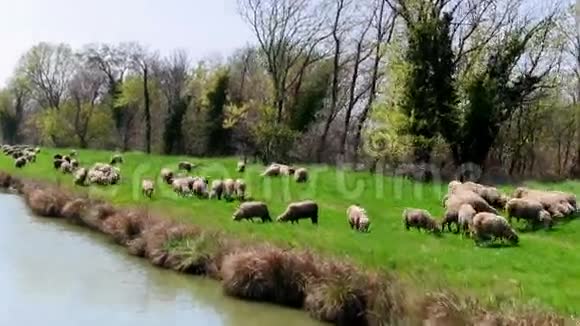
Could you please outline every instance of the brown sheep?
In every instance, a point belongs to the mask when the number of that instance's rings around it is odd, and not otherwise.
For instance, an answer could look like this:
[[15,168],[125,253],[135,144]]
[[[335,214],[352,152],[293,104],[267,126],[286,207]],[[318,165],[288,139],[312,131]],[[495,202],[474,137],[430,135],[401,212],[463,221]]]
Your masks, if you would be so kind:
[[367,215],[366,211],[361,207],[357,205],[351,205],[346,212],[347,216],[347,220],[351,228],[361,232],[369,232],[370,220]]
[[143,195],[151,199],[154,191],[155,189],[155,185],[153,181],[151,180],[146,179],[142,180],[142,191]]
[[281,215],[277,217],[277,222],[287,222],[289,221],[293,224],[298,223],[300,219],[305,219],[310,218],[313,224],[318,224],[318,206],[316,202],[309,200],[298,202],[289,204],[285,211]]
[[[520,187],[515,190],[513,194],[514,198],[526,198],[533,199],[540,202],[547,211],[555,218],[560,218],[576,212],[576,198],[574,194],[572,194],[556,191],[544,191],[536,190]],[[571,205],[572,209],[569,209]]]
[[411,227],[415,227],[418,230],[424,229],[435,233],[439,233],[440,231],[436,221],[432,218],[430,213],[428,211],[421,209],[416,209],[408,208],[404,210],[402,215],[405,227],[409,231]]
[[471,205],[467,204],[463,204],[460,208],[458,212],[458,224],[459,230],[462,234],[466,234],[470,229],[473,221],[473,217],[475,216],[477,212],[475,210]]
[[196,166],[193,163],[185,161],[183,161],[178,164],[178,169],[180,170],[184,170],[190,172]]
[[532,227],[540,223],[541,223],[548,228],[552,227],[552,220],[549,212],[544,209],[542,203],[533,199],[525,198],[513,198],[506,205],[506,211],[508,215],[508,221],[511,223],[512,218],[515,217],[518,222],[521,219],[527,220],[528,226]]
[[445,203],[446,211],[442,223],[442,231],[447,225],[448,230],[451,231],[451,224],[456,224],[456,232],[459,232],[459,217],[458,215],[460,207],[464,204],[469,204],[478,212],[488,212],[496,214],[498,212],[480,196],[473,192],[468,190],[459,189],[452,193]]
[[246,186],[246,185],[245,181],[241,179],[237,179],[234,184],[235,192],[237,199],[242,201],[245,200]]
[[483,212],[475,215],[472,226],[472,233],[474,236],[474,240],[478,245],[483,241],[492,241],[498,239],[503,240],[507,240],[514,245],[519,242],[519,238],[515,230],[511,227],[506,219],[498,215],[491,213]]
[[448,184],[449,194],[462,193],[460,192],[470,191],[480,196],[492,206],[496,208],[503,208],[507,202],[507,197],[500,193],[498,189],[494,187],[485,186],[474,182],[469,182],[461,183],[457,181],[453,181]]
[[249,220],[253,222],[253,218],[257,217],[261,219],[263,223],[272,221],[266,204],[262,202],[243,202],[239,207],[234,213],[232,217],[234,221],[240,221],[243,219]]
[[213,180],[211,186],[211,188],[209,198],[211,199],[216,198],[219,200],[221,200],[222,195],[224,191],[224,182],[221,180]]
[[232,179],[225,179],[224,182],[224,198],[229,201],[234,199],[234,197],[236,189],[236,185],[234,180]]
[[308,173],[307,169],[303,168],[298,168],[294,173],[295,181],[299,183],[302,183],[307,181],[308,179]]
[[160,173],[161,176],[164,182],[170,185],[173,183],[174,175],[173,171],[169,170],[171,169],[163,168]]

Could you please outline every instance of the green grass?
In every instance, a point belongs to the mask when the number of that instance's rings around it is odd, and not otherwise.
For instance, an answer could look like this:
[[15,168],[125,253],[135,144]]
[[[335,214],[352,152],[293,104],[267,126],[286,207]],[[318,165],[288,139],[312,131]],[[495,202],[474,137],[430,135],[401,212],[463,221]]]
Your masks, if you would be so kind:
[[[565,313],[578,314],[580,310],[580,219],[557,225],[554,230],[520,234],[520,245],[516,247],[488,248],[476,247],[471,239],[448,233],[439,238],[415,231],[405,231],[400,215],[405,207],[425,208],[439,218],[443,212],[440,202],[446,191],[446,185],[416,183],[398,178],[384,177],[362,172],[346,172],[325,166],[309,166],[311,177],[307,184],[297,184],[287,177],[261,179],[262,166],[250,165],[244,174],[235,173],[236,160],[229,158],[208,159],[147,155],[137,152],[124,154],[125,163],[121,167],[123,180],[120,186],[80,188],[94,196],[104,197],[117,204],[147,207],[157,212],[199,225],[224,230],[238,237],[272,241],[280,244],[312,249],[337,256],[347,256],[365,266],[396,271],[405,281],[414,282],[421,289],[451,288],[462,293],[475,295],[489,303],[499,304],[508,300],[525,303],[534,303]],[[320,204],[319,226],[315,227],[305,220],[298,225],[271,223],[232,222],[231,216],[238,204],[178,197],[160,179],[158,174],[162,167],[175,168],[183,158],[203,165],[191,174],[213,178],[242,177],[248,184],[248,192],[251,198],[266,201],[274,219],[291,200],[314,199]],[[22,176],[56,182],[72,187],[72,177],[55,171],[52,167],[52,156],[57,150],[43,149],[36,163],[19,170],[14,168],[12,159],[2,155],[0,159],[0,169]],[[367,234],[352,232],[346,221],[345,210],[352,203],[359,203],[366,208],[372,221],[371,232]],[[96,162],[108,162],[112,153],[99,151],[79,151],[79,159],[84,167]],[[568,182],[556,184],[530,183],[533,187],[569,191],[580,195],[580,182]],[[156,192],[152,200],[144,199],[140,192],[141,178],[155,178]],[[505,191],[511,191],[513,187],[500,187]]]

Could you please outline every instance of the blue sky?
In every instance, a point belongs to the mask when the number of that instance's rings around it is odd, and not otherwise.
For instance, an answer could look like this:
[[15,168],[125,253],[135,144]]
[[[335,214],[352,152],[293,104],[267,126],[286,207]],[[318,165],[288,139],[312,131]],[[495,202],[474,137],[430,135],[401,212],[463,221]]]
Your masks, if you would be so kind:
[[250,30],[238,15],[236,0],[4,0],[0,0],[0,40],[2,44],[0,48],[0,85],[4,85],[22,54],[33,45],[42,41],[57,43],[64,42],[76,48],[88,43],[99,42],[116,43],[126,41],[137,41],[163,53],[167,53],[176,48],[185,48],[195,60],[218,54],[226,56],[235,49],[253,41],[253,37]]

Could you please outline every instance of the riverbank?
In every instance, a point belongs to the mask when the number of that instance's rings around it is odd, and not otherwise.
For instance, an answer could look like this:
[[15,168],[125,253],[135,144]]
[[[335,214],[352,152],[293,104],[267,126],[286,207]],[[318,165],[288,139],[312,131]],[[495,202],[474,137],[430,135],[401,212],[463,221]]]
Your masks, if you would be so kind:
[[264,244],[263,239],[244,237],[240,239],[229,232],[223,233],[210,226],[203,225],[205,221],[198,213],[198,226],[192,226],[191,222],[183,224],[154,216],[146,209],[115,208],[105,202],[94,200],[91,193],[75,194],[67,191],[66,187],[56,187],[46,184],[38,186],[26,181],[24,186],[17,186],[29,205],[38,215],[54,215],[82,224],[109,235],[117,242],[127,247],[132,254],[146,257],[155,264],[188,273],[209,276],[221,281],[226,293],[243,298],[276,303],[306,309],[313,317],[337,323],[341,320],[347,324],[379,324],[386,321],[411,321],[415,323],[434,318],[440,318],[445,325],[464,325],[472,321],[496,319],[500,321],[530,321],[526,324],[561,324],[561,320],[555,314],[542,313],[537,309],[527,309],[510,300],[487,303],[442,291],[418,291],[394,276],[360,269],[358,264],[344,263],[344,259],[323,258],[311,251],[285,246]]

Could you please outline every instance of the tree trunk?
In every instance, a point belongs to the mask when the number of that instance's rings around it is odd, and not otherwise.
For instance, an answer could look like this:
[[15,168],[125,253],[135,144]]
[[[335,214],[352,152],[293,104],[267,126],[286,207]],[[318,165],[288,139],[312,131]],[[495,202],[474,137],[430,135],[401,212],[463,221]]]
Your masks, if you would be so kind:
[[143,71],[144,93],[144,100],[145,130],[145,134],[146,140],[145,138],[146,153],[151,153],[151,123],[150,102],[150,98],[148,84],[148,67],[144,67]]
[[329,129],[334,115],[337,108],[340,66],[341,41],[338,32],[340,17],[344,4],[344,0],[338,0],[338,6],[336,10],[335,18],[333,26],[332,34],[335,46],[334,48],[333,67],[333,77],[331,91],[331,102],[329,110],[330,111],[327,119],[325,123],[325,127],[320,139],[317,151],[317,162],[320,163],[322,158],[322,154],[324,150]]

